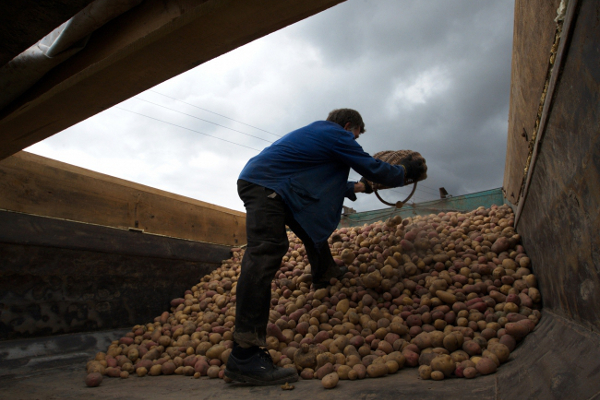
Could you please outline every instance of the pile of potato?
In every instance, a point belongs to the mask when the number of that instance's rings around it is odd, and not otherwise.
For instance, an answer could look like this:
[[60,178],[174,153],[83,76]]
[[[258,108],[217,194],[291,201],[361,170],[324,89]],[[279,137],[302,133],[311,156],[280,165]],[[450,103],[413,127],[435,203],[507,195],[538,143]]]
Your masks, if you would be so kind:
[[[525,336],[534,329],[540,318],[540,294],[527,256],[513,227],[513,212],[508,206],[493,206],[488,209],[482,207],[468,213],[450,212],[403,220],[398,216],[366,226],[338,229],[329,239],[332,253],[338,264],[348,266],[348,272],[342,280],[333,279],[329,288],[311,290],[310,268],[303,245],[293,234],[289,233],[290,247],[272,284],[272,304],[267,332],[267,346],[274,362],[279,366],[297,369],[303,379],[321,379],[325,388],[335,387],[339,381],[379,377],[394,373],[404,367],[418,367],[420,378],[439,380],[452,377],[470,378],[495,372]],[[104,376],[117,377],[178,374],[197,377],[224,378],[225,364],[233,346],[232,335],[235,317],[236,286],[244,249],[234,249],[232,257],[180,297],[171,301],[171,311],[166,311],[151,323],[137,326],[87,364],[88,386],[98,385]]]

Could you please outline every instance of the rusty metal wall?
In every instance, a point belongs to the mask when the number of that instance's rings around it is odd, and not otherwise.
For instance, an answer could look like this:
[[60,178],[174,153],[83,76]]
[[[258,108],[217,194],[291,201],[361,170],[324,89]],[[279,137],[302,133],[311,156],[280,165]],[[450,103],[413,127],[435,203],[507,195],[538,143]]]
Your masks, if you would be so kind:
[[571,40],[566,50],[564,67],[558,82],[546,129],[533,173],[530,188],[518,230],[531,257],[542,295],[545,307],[594,331],[600,331],[600,42],[600,2],[593,0],[580,0],[576,11]]
[[219,266],[221,261],[230,257],[230,247],[189,241],[80,223],[1,211],[0,216],[0,340],[32,337],[130,327],[137,324],[150,322],[169,308],[170,300],[180,297],[203,277]]

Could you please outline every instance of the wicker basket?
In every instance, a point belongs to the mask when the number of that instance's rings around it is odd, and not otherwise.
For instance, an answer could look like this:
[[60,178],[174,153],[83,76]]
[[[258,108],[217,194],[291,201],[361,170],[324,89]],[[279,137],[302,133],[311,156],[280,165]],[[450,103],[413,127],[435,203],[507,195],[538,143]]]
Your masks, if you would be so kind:
[[[393,165],[399,165],[403,160],[414,158],[421,158],[425,167],[425,172],[427,169],[426,162],[419,152],[408,150],[398,150],[396,151],[389,150],[378,152],[372,156],[377,159]],[[414,184],[413,188],[409,196],[405,200],[394,203],[390,203],[382,199],[377,190],[389,189],[389,187],[373,182],[369,182],[373,188],[374,192],[379,200],[384,204],[400,208],[411,198],[415,191],[417,186],[417,181],[409,180],[405,180],[405,185]],[[426,173],[420,177],[419,180],[423,180],[427,177]]]

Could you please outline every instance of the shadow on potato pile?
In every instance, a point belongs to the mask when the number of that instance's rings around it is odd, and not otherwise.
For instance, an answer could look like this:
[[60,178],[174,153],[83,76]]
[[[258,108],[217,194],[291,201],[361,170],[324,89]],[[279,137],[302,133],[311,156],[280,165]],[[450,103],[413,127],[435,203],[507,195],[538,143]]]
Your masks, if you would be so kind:
[[[338,381],[381,377],[407,367],[417,367],[421,379],[469,378],[494,373],[508,358],[517,345],[539,323],[541,303],[535,277],[530,271],[530,262],[513,229],[513,212],[508,206],[493,206],[489,209],[480,208],[468,213],[451,212],[403,220],[398,216],[385,221],[359,227],[338,229],[329,239],[332,253],[338,263],[348,265],[349,273],[340,281],[334,279],[327,289],[311,290],[310,268],[303,245],[293,234],[289,234],[290,248],[272,285],[272,305],[268,329],[267,346],[275,363],[286,368],[296,368],[304,379],[322,379],[325,387],[334,387]],[[186,292],[184,298],[171,300],[171,309],[146,325],[139,325],[87,364],[87,385],[98,386],[103,376],[127,378],[131,374],[140,376],[177,374],[198,377],[223,378],[225,363],[231,351],[235,308],[236,284],[244,249],[234,249],[233,257]]]

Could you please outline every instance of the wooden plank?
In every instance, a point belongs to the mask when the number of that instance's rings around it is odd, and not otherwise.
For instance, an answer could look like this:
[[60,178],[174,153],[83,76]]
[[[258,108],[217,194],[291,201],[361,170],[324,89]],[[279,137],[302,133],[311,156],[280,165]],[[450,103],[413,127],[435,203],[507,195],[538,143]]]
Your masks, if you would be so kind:
[[579,0],[574,16],[573,29],[569,46],[564,55],[562,71],[557,82],[553,101],[549,111],[546,127],[518,229],[531,260],[544,303],[544,307],[595,332],[600,333],[600,115],[600,30],[597,17],[600,13],[600,3],[594,0]]
[[547,87],[544,99],[542,111],[539,119],[539,123],[532,150],[524,184],[522,188],[515,217],[514,224],[515,228],[517,228],[527,196],[531,180],[535,169],[537,158],[543,139],[547,122],[550,114],[551,105],[553,104],[553,98],[558,80],[563,68],[563,62],[570,44],[570,36],[574,23],[575,13],[578,8],[578,0],[571,0],[568,4],[560,36],[556,53],[553,55],[554,59],[550,77],[547,82]]
[[509,119],[506,162],[503,186],[506,199],[513,204],[517,204],[524,175],[524,170],[529,152],[529,141],[532,136],[547,75],[551,47],[554,42],[556,27],[554,20],[560,0],[515,0],[515,13],[509,113]]
[[37,84],[0,112],[0,160],[121,102],[168,79],[238,47],[337,4],[344,0],[170,0],[146,0],[138,6],[103,26],[94,33],[83,50],[45,75]]
[[29,214],[59,218],[125,229],[132,227],[157,234],[198,241],[235,246],[246,243],[245,224],[245,213],[214,205],[77,167],[25,152],[0,161],[0,209],[15,211]]

